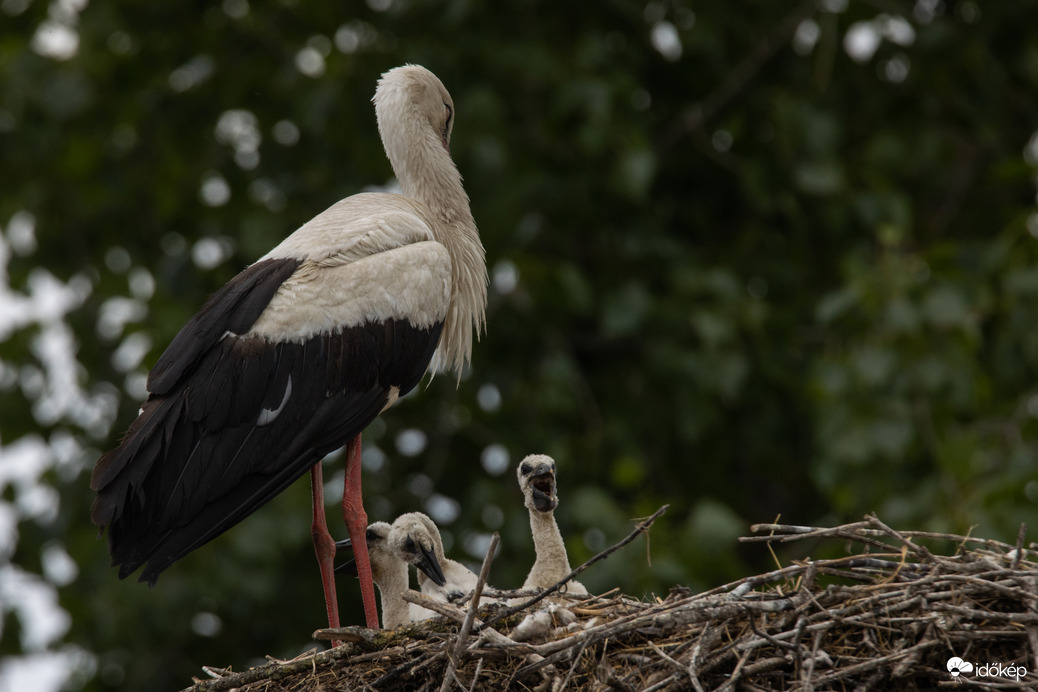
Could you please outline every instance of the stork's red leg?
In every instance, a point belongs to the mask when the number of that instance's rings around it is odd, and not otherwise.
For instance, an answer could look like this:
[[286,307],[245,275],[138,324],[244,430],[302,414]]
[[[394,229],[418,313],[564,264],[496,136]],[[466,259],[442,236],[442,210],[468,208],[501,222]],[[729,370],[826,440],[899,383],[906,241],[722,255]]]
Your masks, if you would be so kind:
[[363,507],[361,491],[361,437],[359,433],[346,447],[346,470],[342,506],[344,519],[353,548],[354,558],[360,583],[362,599],[365,613],[366,623],[369,628],[380,629],[375,599],[373,582],[366,540],[367,516]]
[[326,603],[329,627],[336,628],[340,626],[334,578],[334,558],[336,554],[335,542],[328,530],[325,516],[322,471],[320,461],[311,468],[311,476],[313,511],[312,537],[320,569]]

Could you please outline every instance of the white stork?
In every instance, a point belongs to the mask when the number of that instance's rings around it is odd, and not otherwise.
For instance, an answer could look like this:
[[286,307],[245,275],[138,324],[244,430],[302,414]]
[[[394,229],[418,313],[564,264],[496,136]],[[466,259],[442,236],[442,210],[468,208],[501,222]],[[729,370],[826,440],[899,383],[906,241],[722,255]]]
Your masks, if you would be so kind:
[[[531,529],[536,553],[535,561],[523,585],[523,589],[537,588],[542,589],[549,588],[567,576],[571,571],[565,544],[554,516],[554,511],[558,504],[556,477],[556,463],[551,457],[544,455],[529,455],[522,460],[517,468],[517,478],[524,497],[524,503],[529,511]],[[587,590],[579,581],[572,580],[566,585],[569,593],[586,594]]]
[[424,67],[408,65],[384,73],[373,98],[381,139],[403,194],[367,193],[350,196],[315,217],[217,291],[171,342],[148,377],[149,397],[117,448],[100,457],[92,474],[92,522],[108,530],[109,549],[122,579],[144,565],[140,580],[153,584],[164,569],[248,516],[307,471],[311,472],[314,511],[312,531],[332,628],[339,624],[333,576],[335,544],[326,527],[320,459],[347,444],[343,515],[355,549],[367,625],[379,626],[364,534],[368,523],[361,499],[360,432],[379,414],[418,383],[428,368],[462,370],[470,358],[472,335],[484,327],[487,279],[484,253],[462,181],[448,150],[455,108],[441,81]]

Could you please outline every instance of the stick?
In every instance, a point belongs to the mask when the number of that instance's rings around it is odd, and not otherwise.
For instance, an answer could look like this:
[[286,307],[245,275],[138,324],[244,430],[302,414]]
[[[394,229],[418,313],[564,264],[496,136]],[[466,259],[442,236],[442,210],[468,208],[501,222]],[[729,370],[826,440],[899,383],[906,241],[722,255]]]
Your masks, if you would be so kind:
[[347,659],[357,651],[353,645],[340,646],[317,653],[312,656],[293,660],[286,664],[279,664],[271,663],[220,678],[197,683],[186,689],[196,692],[222,692],[238,688],[246,684],[269,679],[271,672],[276,670],[280,674],[300,673],[310,671],[316,666],[343,659]]
[[408,589],[402,592],[401,596],[405,601],[415,604],[444,616],[459,623],[463,623],[467,613],[455,605],[431,597],[411,589]]
[[467,614],[458,637],[454,652],[455,656],[460,657],[463,652],[465,642],[471,632],[474,620],[488,575],[500,539],[499,532],[494,532],[480,571]]
[[1023,547],[1026,530],[1026,523],[1021,523],[1017,538],[1015,553],[1011,565],[1011,569],[1016,570],[1019,568],[1019,564],[1023,553]]
[[486,581],[500,537],[498,532],[494,532],[480,571],[467,612],[463,620],[452,654],[448,658],[449,663],[440,688],[440,692],[446,692],[452,678],[461,686],[456,674],[456,668],[459,662],[463,663],[464,647],[470,634]]

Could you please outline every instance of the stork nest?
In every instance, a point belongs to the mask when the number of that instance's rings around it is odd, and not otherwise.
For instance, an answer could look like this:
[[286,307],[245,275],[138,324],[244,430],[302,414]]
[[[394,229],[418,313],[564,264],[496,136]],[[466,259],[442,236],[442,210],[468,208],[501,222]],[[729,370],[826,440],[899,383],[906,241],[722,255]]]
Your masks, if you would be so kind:
[[[685,587],[674,587],[666,598],[647,602],[612,593],[599,596],[567,596],[561,583],[516,606],[483,606],[478,614],[407,591],[406,599],[438,610],[444,617],[379,633],[363,628],[318,631],[315,637],[348,640],[345,645],[288,661],[276,661],[239,673],[205,668],[213,679],[195,682],[192,691],[305,692],[340,690],[697,690],[926,690],[967,686],[991,690],[1038,689],[1038,551],[1023,545],[1023,526],[1016,546],[965,536],[894,530],[872,515],[862,521],[828,529],[763,523],[740,541],[774,543],[809,540],[844,541],[850,554],[837,559],[805,559],[767,573],[749,577],[694,595]],[[662,508],[624,540],[573,571],[568,580],[645,531],[666,508]],[[488,591],[484,595],[523,598],[524,593]],[[474,600],[478,599],[490,561],[488,556]]]

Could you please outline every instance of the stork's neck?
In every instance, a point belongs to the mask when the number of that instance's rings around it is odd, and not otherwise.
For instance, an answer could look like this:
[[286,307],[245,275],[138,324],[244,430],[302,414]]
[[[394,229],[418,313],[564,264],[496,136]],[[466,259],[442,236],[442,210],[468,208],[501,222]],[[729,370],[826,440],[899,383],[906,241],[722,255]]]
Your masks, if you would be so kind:
[[553,512],[541,512],[530,510],[530,522],[536,554],[535,565],[546,564],[561,568],[568,573],[570,569],[565,545],[556,521]]
[[473,330],[478,335],[484,327],[487,292],[487,276],[484,251],[459,171],[447,151],[438,141],[428,141],[401,159],[390,157],[403,194],[421,205],[431,217],[433,234],[437,241],[445,246],[452,259],[451,304],[433,363],[433,369],[454,369],[459,375],[470,358]]
[[[416,157],[410,167],[396,171],[403,195],[417,202],[432,216],[435,224],[432,230],[436,240],[446,246],[453,260],[483,261],[483,249],[475,222],[471,212],[469,198],[463,187],[460,174],[446,150],[435,144],[433,151],[427,151],[423,157]],[[412,173],[411,167],[418,167],[418,176]]]
[[395,173],[404,195],[418,202],[434,216],[442,228],[432,230],[438,235],[459,231],[471,231],[478,242],[475,223],[470,210],[470,201],[463,187],[461,176],[448,151],[437,142],[425,141],[422,146],[401,161],[391,161]]
[[403,600],[402,593],[409,587],[407,563],[399,561],[390,569],[384,570],[377,585],[379,589],[381,598],[383,627],[393,628],[410,621],[409,614],[409,603]]

